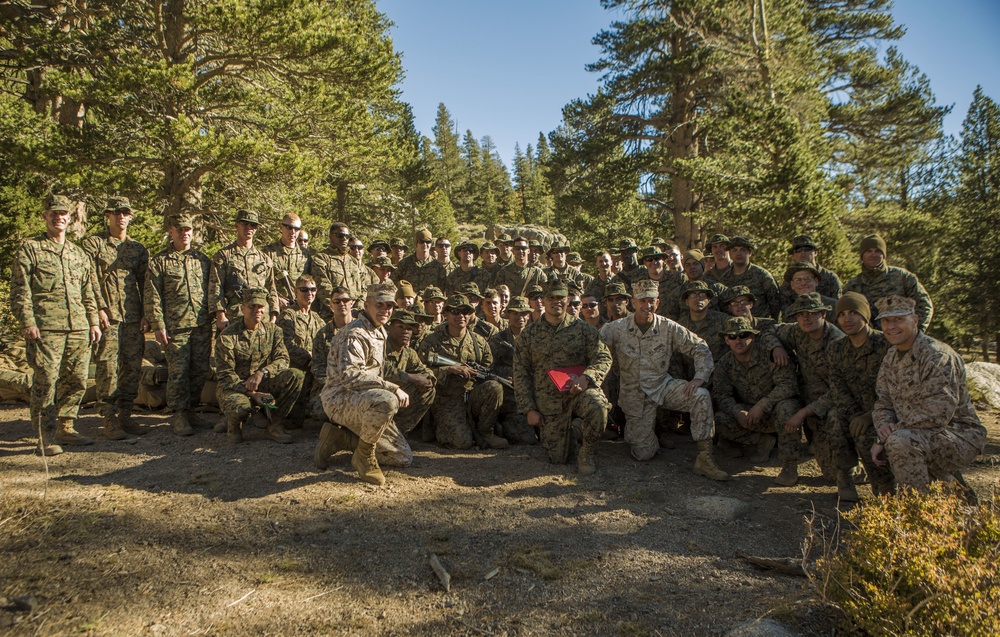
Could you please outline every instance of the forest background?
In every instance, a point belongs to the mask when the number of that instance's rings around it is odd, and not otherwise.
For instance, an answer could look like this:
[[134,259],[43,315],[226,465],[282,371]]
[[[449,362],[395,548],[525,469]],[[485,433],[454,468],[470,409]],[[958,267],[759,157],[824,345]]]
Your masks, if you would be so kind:
[[269,221],[295,210],[322,250],[330,220],[343,219],[362,237],[408,236],[420,225],[458,240],[458,224],[541,224],[561,229],[587,261],[613,237],[630,236],[642,245],[656,235],[674,239],[682,248],[699,247],[714,232],[748,236],[758,247],[753,259],[781,276],[791,236],[808,232],[820,243],[822,263],[848,277],[860,269],[855,248],[862,236],[878,231],[889,242],[889,262],[916,272],[936,303],[933,334],[966,344],[978,339],[985,357],[1000,325],[1000,107],[979,88],[973,93],[959,138],[945,135],[941,123],[950,109],[937,104],[928,79],[891,45],[904,35],[887,0],[602,0],[615,19],[593,38],[601,51],[589,68],[601,77],[599,91],[568,103],[558,128],[518,147],[508,168],[490,137],[460,131],[443,103],[429,137],[416,129],[411,108],[401,99],[402,60],[390,37],[391,20],[370,0],[71,0],[40,2],[0,0],[0,278],[7,286],[11,257],[20,240],[41,230],[40,201],[49,192],[68,193],[80,201],[72,233],[101,230],[103,201],[111,194],[127,195],[139,211],[130,231],[154,253],[164,246],[163,219],[180,211],[197,215],[203,250],[210,253],[232,240],[231,213],[238,207],[255,208]]

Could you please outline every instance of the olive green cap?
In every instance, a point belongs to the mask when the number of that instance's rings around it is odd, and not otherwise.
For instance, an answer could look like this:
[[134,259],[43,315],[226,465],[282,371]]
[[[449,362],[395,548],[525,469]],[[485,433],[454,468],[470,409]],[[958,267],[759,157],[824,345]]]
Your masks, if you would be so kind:
[[418,321],[412,312],[407,309],[400,309],[394,311],[389,322],[400,322],[407,325],[417,325]]
[[436,299],[446,300],[447,298],[439,288],[435,286],[427,286],[422,292],[421,298],[425,301]]
[[605,285],[604,289],[603,298],[605,299],[616,296],[622,296],[626,298],[632,298],[631,294],[630,294],[623,283],[613,282]]
[[462,294],[453,294],[447,301],[444,307],[445,310],[455,309],[465,307],[473,309],[473,305],[469,301],[468,297]]
[[715,294],[714,290],[704,281],[689,281],[682,286],[681,291],[681,301],[685,300],[691,293],[702,292],[708,294],[709,298],[713,298]]
[[577,252],[569,252],[567,256],[567,263],[570,265],[581,265],[583,262],[581,255]]
[[105,206],[105,212],[114,212],[120,209],[124,209],[132,211],[132,207],[128,198],[121,196],[115,196],[108,199]]
[[812,293],[798,296],[794,302],[784,311],[784,315],[790,317],[803,312],[814,312],[823,311],[828,312],[833,309],[824,303],[820,294],[814,292]]
[[727,245],[727,249],[731,246],[731,242],[729,238],[725,235],[721,234],[716,234],[711,237],[706,244],[709,248],[717,243],[723,243]]
[[183,229],[194,228],[193,219],[192,215],[180,214],[171,219],[170,225],[178,229]]
[[798,248],[808,248],[812,250],[818,250],[818,247],[809,235],[799,235],[793,238],[791,247],[787,250],[789,255],[794,254]]
[[516,313],[530,313],[532,310],[528,303],[528,301],[525,297],[519,296],[515,296],[510,301],[508,305],[505,309],[505,313],[515,312]]
[[262,288],[245,288],[242,293],[241,300],[244,305],[256,305],[265,306],[269,305],[268,300],[268,293],[266,289]]
[[719,333],[725,336],[734,336],[743,332],[748,332],[758,336],[760,332],[754,328],[749,318],[745,317],[732,317],[727,320]]
[[67,212],[71,211],[73,207],[70,198],[64,195],[51,195],[48,199],[46,210]]
[[475,282],[470,282],[460,286],[456,291],[457,293],[465,296],[474,301],[481,301],[483,297],[478,286]]
[[245,222],[249,223],[260,224],[259,213],[255,211],[246,209],[239,209],[236,213],[234,222]]
[[736,236],[731,239],[730,244],[730,249],[734,247],[744,247],[752,252],[755,250],[755,246],[745,237],[740,236]]
[[748,297],[752,302],[756,303],[756,298],[747,286],[742,285],[727,288],[720,296],[720,301],[723,305],[727,305],[737,298],[744,296]]
[[390,258],[386,256],[381,256],[373,258],[369,261],[368,266],[372,268],[382,268],[395,269],[396,266],[393,265]]

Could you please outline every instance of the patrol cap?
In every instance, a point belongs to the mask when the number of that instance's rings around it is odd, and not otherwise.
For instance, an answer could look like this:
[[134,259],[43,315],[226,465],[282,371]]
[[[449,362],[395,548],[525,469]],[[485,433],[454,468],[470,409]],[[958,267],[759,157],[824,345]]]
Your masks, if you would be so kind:
[[723,305],[727,305],[736,299],[744,296],[749,298],[754,303],[756,302],[756,298],[747,286],[741,285],[728,288],[720,295],[720,301]]
[[632,298],[623,283],[614,282],[606,284],[604,288],[603,298],[607,299],[611,297],[620,296],[624,297],[628,299]]
[[877,234],[873,234],[862,239],[860,246],[860,254],[863,256],[866,251],[872,248],[877,248],[881,251],[883,255],[887,256],[887,246],[885,240]]
[[887,317],[916,315],[915,308],[916,304],[914,300],[909,298],[898,295],[891,295],[877,300],[875,304],[878,311],[878,318],[882,319]]
[[708,294],[709,298],[713,298],[715,294],[714,290],[704,281],[689,281],[682,286],[681,291],[681,301],[685,300],[691,294],[701,292]]
[[659,298],[659,282],[649,279],[645,279],[633,283],[632,287],[633,299],[654,298]]
[[455,249],[456,253],[464,250],[471,251],[474,255],[478,255],[479,249],[475,243],[469,240],[465,240],[460,243]]
[[570,246],[565,245],[558,241],[551,244],[546,253],[548,256],[554,252],[568,252]]
[[369,244],[368,249],[370,250],[376,248],[382,248],[387,251],[390,250],[390,246],[389,242],[384,239],[376,239]]
[[435,286],[427,286],[423,291],[421,296],[422,300],[427,301],[434,299],[446,300],[447,298],[439,288]]
[[863,316],[868,324],[871,322],[871,309],[867,298],[861,294],[856,292],[845,292],[838,300],[835,306],[835,316],[839,317],[842,312],[849,310],[853,311]]
[[415,233],[415,242],[418,243],[425,241],[433,241],[433,236],[429,229],[424,228],[418,229]]
[[247,305],[253,305],[268,306],[268,293],[266,289],[254,287],[255,288],[247,288],[243,290],[241,297],[242,304]]
[[389,322],[399,322],[408,325],[417,325],[418,321],[412,312],[407,309],[400,309],[394,311]]
[[528,299],[532,299],[536,297],[540,297],[544,296],[544,291],[542,287],[538,285],[533,285],[528,289],[526,294]]
[[456,291],[459,294],[466,296],[472,301],[476,302],[481,301],[483,297],[478,286],[475,282],[470,282],[460,286]]
[[448,310],[466,307],[471,310],[474,309],[468,298],[462,294],[453,294],[447,301],[443,309]]
[[107,200],[104,211],[105,213],[112,212],[123,209],[132,212],[132,207],[128,198],[123,196],[114,196],[116,197],[111,197]]
[[734,236],[730,241],[730,249],[736,247],[743,247],[747,249],[752,252],[755,250],[755,246],[745,237],[739,236]]
[[48,199],[46,210],[55,211],[68,212],[72,210],[72,204],[70,198],[64,195],[51,195]]
[[260,224],[259,214],[255,211],[247,209],[237,209],[234,222],[243,222],[256,224]]
[[389,240],[389,244],[390,248],[395,248],[408,249],[408,247],[405,243],[402,238],[394,237]]
[[820,294],[814,292],[807,294],[798,296],[796,299],[783,313],[787,316],[794,316],[803,312],[818,312],[820,311],[829,312],[832,308],[824,303]]
[[640,261],[648,257],[656,257],[665,258],[666,254],[663,250],[656,246],[652,245],[643,249],[640,253],[639,256]]
[[366,301],[372,301],[396,304],[395,297],[397,290],[395,286],[391,283],[377,283],[368,285],[366,297]]
[[544,288],[544,295],[546,298],[557,297],[564,297],[569,295],[569,289],[566,283],[560,279],[555,279],[555,280],[547,282]]
[[582,265],[583,261],[580,254],[577,252],[569,252],[567,256],[567,264],[577,266]]
[[533,239],[529,241],[529,245],[530,249],[535,250],[535,249],[542,250],[544,249],[540,241],[536,239]]
[[379,268],[395,269],[397,267],[392,264],[390,257],[384,256],[380,256],[372,259],[368,262],[369,267],[374,268],[378,267]]
[[418,296],[416,292],[409,281],[403,280],[398,281],[398,294],[407,297],[414,297]]
[[434,323],[435,317],[431,315],[425,313],[421,311],[411,311],[412,315],[416,320],[419,323],[430,325]]
[[818,281],[820,278],[820,272],[815,266],[808,262],[800,261],[793,264],[787,268],[784,275],[784,279],[787,281],[791,279],[797,272],[804,271],[811,272]]
[[818,247],[809,235],[799,235],[793,238],[791,247],[788,250],[788,254],[794,254],[797,249],[802,248],[808,248],[812,250],[818,250]]
[[[495,243],[498,245],[508,245],[513,243],[516,240],[506,233],[502,233],[496,238]],[[518,239],[523,239],[522,237],[518,237]]]
[[505,309],[505,313],[530,313],[532,310],[526,298],[521,296],[515,296],[510,301],[508,305]]
[[183,229],[194,228],[193,217],[186,214],[180,214],[173,217],[170,222],[170,225],[178,229]]
[[719,333],[725,336],[735,336],[740,333],[748,332],[757,335],[761,334],[758,330],[754,329],[749,317],[730,317],[725,323],[722,330]]
[[480,247],[480,252],[499,252],[499,250],[495,244],[487,240],[482,243]]
[[725,235],[721,234],[716,234],[711,237],[706,244],[710,249],[714,244],[721,243],[725,244],[727,249],[731,246],[731,242],[729,238]]

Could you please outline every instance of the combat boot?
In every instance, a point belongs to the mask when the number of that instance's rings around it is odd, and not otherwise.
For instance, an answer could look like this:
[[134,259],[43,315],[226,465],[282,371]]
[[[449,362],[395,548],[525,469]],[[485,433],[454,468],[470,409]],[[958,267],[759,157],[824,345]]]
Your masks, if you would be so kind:
[[[39,442],[38,449],[40,454],[46,456],[53,456],[61,454],[64,452],[61,446],[58,445],[51,442],[51,434],[50,436],[43,435]],[[46,441],[47,436],[49,439],[48,444]]]
[[773,449],[776,444],[776,439],[774,435],[766,434],[760,434],[760,437],[754,448],[753,454],[748,459],[755,464],[763,464],[767,462]]
[[698,475],[717,481],[727,481],[730,476],[719,468],[714,461],[712,450],[712,442],[709,438],[708,440],[698,440],[697,444],[699,452],[694,464],[694,472]]
[[797,483],[798,477],[797,462],[793,461],[789,461],[784,464],[782,469],[778,476],[774,480],[774,484],[785,487],[789,487],[793,486]]
[[125,439],[129,436],[122,427],[119,419],[117,415],[105,415],[103,418],[103,432],[106,439],[113,440],[121,440]]
[[385,477],[378,464],[375,454],[375,445],[359,440],[351,461],[352,466],[358,471],[359,478],[365,482],[380,486],[385,485]]
[[202,418],[196,413],[192,411],[186,411],[187,415],[188,421],[192,428],[207,428],[212,425],[206,420]]
[[504,449],[508,448],[509,444],[507,440],[492,433],[482,434],[482,444],[491,449]]
[[838,498],[843,502],[859,502],[859,497],[853,479],[848,471],[844,470],[837,470],[837,476]]
[[286,430],[282,423],[273,423],[268,425],[267,430],[268,435],[275,441],[282,444],[288,444],[293,442],[293,437]]
[[591,475],[597,472],[596,459],[596,443],[592,442],[584,441],[579,449],[578,456],[578,475]]
[[190,421],[190,416],[188,410],[179,410],[174,414],[172,427],[174,435],[183,436],[189,436],[194,434],[194,430]]
[[673,439],[674,434],[670,431],[664,431],[659,434],[658,439],[659,446],[664,449],[672,450],[676,449],[676,445]]
[[241,443],[243,440],[243,433],[242,431],[244,419],[240,414],[232,414],[227,416],[225,421],[226,427],[227,439],[233,443]]
[[54,438],[54,442],[58,445],[82,446],[94,444],[93,439],[84,436],[74,429],[74,420],[70,418],[60,418]]
[[314,463],[319,469],[324,470],[328,467],[328,461],[330,457],[340,451],[355,451],[358,445],[359,439],[353,432],[334,423],[326,422],[322,427],[314,456]]
[[147,434],[148,430],[140,425],[134,420],[131,417],[131,409],[122,408],[119,412],[117,416],[120,426],[125,432],[132,435],[141,436]]

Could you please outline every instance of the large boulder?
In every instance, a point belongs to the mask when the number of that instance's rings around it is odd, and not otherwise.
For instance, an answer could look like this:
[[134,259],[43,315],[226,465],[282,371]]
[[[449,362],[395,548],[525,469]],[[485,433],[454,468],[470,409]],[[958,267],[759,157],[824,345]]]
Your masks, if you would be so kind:
[[502,234],[507,234],[512,237],[522,236],[530,241],[536,240],[542,245],[547,247],[557,242],[563,245],[569,245],[568,240],[565,235],[544,227],[536,225],[518,225],[514,226],[500,225],[495,225],[485,231],[485,238],[492,241]]
[[974,362],[966,365],[967,383],[974,401],[987,403],[992,409],[1000,409],[1000,365],[991,363],[979,362]]

